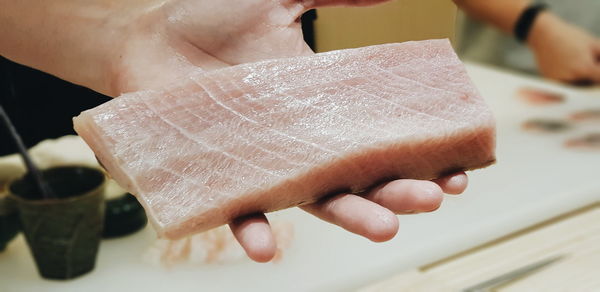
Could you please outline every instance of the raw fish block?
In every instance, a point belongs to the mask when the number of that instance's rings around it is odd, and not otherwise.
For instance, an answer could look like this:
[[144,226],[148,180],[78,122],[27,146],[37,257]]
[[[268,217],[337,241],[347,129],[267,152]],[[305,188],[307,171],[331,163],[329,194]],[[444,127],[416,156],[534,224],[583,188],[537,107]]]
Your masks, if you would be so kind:
[[74,119],[75,129],[90,146],[113,178],[137,197],[145,208],[159,235],[176,238],[222,225],[239,216],[255,212],[268,212],[313,202],[324,196],[341,191],[360,192],[380,182],[397,178],[434,179],[453,171],[474,169],[487,166],[495,161],[495,126],[493,117],[446,39],[382,45],[239,65],[206,73],[198,72],[167,88],[129,93],[83,113]]

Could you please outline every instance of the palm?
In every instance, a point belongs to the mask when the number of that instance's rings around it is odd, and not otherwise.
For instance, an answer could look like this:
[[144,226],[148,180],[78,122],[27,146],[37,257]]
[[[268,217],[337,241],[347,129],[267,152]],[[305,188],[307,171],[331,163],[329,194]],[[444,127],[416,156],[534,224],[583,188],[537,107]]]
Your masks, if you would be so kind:
[[[131,28],[132,37],[127,40],[118,62],[114,65],[116,74],[113,79],[112,88],[115,95],[124,92],[163,86],[174,81],[192,71],[215,69],[247,62],[313,53],[304,41],[298,18],[307,9],[325,5],[347,4],[368,5],[386,0],[239,0],[218,1],[210,0],[173,0],[141,15]],[[426,212],[437,209],[441,203],[443,191],[447,193],[461,193],[467,185],[465,173],[459,173],[436,181],[398,180],[380,185],[365,195],[341,194],[301,208],[320,218],[375,241],[385,241],[393,237],[398,229],[398,220],[395,214]],[[258,261],[268,261],[274,256],[276,246],[266,217],[262,213],[236,220],[230,224],[233,233],[251,258]]]
[[[215,61],[230,65],[280,57],[287,57],[312,52],[303,41],[301,29],[298,19],[306,7],[296,2],[285,4],[277,1],[251,0],[216,1],[208,0],[199,1],[195,0],[183,0],[178,2],[173,2],[168,8],[167,15],[177,14],[183,5],[188,7],[187,12],[197,16],[193,19],[181,19],[171,23],[172,27],[182,38],[195,46],[207,58],[211,58]],[[197,17],[205,13],[208,6],[210,11],[207,16]],[[219,16],[226,15],[225,19]]]
[[210,70],[238,64],[274,58],[287,57],[313,53],[303,40],[301,28],[298,19],[307,8],[298,1],[244,0],[215,1],[208,0],[180,0],[169,2],[141,17],[134,29],[138,37],[128,40],[131,44],[127,45],[124,59],[127,63],[117,64],[120,73],[113,87],[119,93],[154,87],[159,87],[172,82],[179,76],[184,76],[188,71]]

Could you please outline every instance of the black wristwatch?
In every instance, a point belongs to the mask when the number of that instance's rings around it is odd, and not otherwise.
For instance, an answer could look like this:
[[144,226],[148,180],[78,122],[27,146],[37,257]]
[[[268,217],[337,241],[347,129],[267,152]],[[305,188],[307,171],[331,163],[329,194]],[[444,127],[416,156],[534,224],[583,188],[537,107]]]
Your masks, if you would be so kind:
[[533,24],[539,13],[549,8],[545,3],[537,3],[531,5],[524,10],[518,19],[514,28],[514,34],[517,40],[524,43],[527,39]]

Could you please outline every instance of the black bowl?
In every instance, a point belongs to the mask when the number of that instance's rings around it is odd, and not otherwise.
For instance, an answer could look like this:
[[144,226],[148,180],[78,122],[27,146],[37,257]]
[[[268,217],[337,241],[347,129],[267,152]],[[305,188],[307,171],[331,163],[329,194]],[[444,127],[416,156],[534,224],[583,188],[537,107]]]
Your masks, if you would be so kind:
[[106,204],[104,225],[103,238],[113,238],[125,236],[136,232],[145,227],[147,223],[147,217],[143,208],[135,197],[129,193],[125,193],[124,195],[113,199],[107,200]]

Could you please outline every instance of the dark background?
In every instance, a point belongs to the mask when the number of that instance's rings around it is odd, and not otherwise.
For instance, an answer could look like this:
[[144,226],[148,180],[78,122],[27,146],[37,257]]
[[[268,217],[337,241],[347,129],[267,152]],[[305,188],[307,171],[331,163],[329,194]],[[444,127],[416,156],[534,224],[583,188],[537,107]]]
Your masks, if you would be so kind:
[[[96,106],[109,100],[110,98],[83,87],[67,82],[53,76],[31,68],[17,64],[1,57],[0,62],[0,103],[4,108],[26,145],[30,147],[45,139],[61,137],[67,134],[75,134],[72,125],[72,118],[82,111]],[[4,126],[0,126],[0,156],[16,152],[16,148],[10,139]]]
[[[81,112],[110,100],[110,98],[83,87],[65,81],[45,73],[10,61],[0,56],[0,103],[8,114],[27,147],[33,146],[44,139],[57,138],[69,134],[75,134],[72,124],[72,118]],[[316,10],[310,10],[302,16],[302,24],[305,40],[314,50],[314,37],[313,22],[316,17]],[[5,128],[0,125],[0,156],[17,152],[16,148],[10,139]]]

